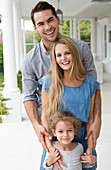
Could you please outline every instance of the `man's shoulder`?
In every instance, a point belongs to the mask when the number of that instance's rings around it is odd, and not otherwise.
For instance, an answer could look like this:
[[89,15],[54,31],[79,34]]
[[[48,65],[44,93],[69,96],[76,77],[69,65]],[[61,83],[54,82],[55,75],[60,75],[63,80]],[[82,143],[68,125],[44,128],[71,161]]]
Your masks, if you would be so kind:
[[39,42],[35,47],[30,50],[24,57],[24,60],[29,60],[29,61],[33,60],[36,56],[40,56],[36,54],[39,54],[40,49],[39,46]]
[[85,41],[76,39],[75,38],[71,38],[74,43],[75,43],[77,47],[82,47],[87,46],[87,43]]

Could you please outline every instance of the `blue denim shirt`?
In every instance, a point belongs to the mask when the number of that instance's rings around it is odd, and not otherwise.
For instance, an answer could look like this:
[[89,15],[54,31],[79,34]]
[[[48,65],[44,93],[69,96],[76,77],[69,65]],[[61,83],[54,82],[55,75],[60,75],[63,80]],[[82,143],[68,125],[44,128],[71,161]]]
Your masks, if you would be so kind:
[[[22,81],[24,98],[23,102],[25,102],[31,100],[37,102],[38,106],[39,112],[41,112],[41,105],[42,107],[41,101],[41,97],[40,91],[38,85],[38,80],[46,73],[47,73],[50,67],[50,55],[46,50],[43,44],[43,40],[41,40],[41,42],[37,44],[37,46],[27,53],[23,60],[22,67]],[[79,51],[83,65],[87,74],[97,79],[97,77],[92,54],[87,44],[83,41],[77,40],[78,39],[73,39],[73,40],[77,47]]]

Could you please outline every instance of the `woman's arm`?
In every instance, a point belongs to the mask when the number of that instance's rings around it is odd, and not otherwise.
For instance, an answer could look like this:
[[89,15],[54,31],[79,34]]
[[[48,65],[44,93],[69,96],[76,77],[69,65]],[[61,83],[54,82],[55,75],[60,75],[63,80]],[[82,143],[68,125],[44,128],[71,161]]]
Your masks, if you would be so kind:
[[[48,131],[48,118],[47,114],[48,104],[48,94],[44,89],[42,86],[42,112],[41,121],[43,126],[44,126],[47,131]],[[52,146],[53,148],[51,140],[48,139],[50,138],[45,137],[46,147],[47,145],[48,151]]]
[[101,94],[99,89],[97,89],[95,93],[94,108],[94,114],[93,112],[94,116],[94,121],[92,125],[90,127],[89,131],[87,133],[86,139],[88,139],[90,135],[91,134],[92,134],[94,143],[94,145],[96,145],[96,141],[100,134],[101,124]]
[[[42,124],[46,129],[48,132],[48,118],[47,114],[48,104],[48,95],[46,91],[45,92],[44,88],[42,88],[42,117],[41,118]],[[45,137],[46,147],[47,145],[48,151],[53,152],[55,152],[55,149],[53,145],[52,146],[52,142],[53,141],[49,140],[49,138]],[[59,164],[63,164],[61,165],[65,166],[67,165],[63,163],[61,159],[61,154],[60,157],[57,157],[58,162],[57,162],[53,164],[54,168],[61,170],[62,170],[62,169]]]
[[[94,102],[95,94],[94,94],[91,100],[91,106],[90,113],[87,125],[86,126],[86,127],[87,133],[90,127],[93,123],[94,119],[93,113],[94,109]],[[93,141],[92,134],[91,134],[88,139],[87,142],[87,149],[86,153],[89,155],[92,154],[92,151],[94,147]]]

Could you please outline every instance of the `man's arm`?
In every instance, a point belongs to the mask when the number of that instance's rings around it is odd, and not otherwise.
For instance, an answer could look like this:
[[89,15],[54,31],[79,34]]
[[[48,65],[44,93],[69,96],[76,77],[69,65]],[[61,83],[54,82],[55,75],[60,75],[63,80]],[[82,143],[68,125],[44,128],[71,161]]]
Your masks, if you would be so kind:
[[25,108],[28,116],[30,120],[32,123],[34,129],[37,135],[39,140],[46,151],[48,151],[48,150],[45,143],[45,137],[46,135],[49,139],[50,137],[50,136],[47,132],[45,128],[41,125],[40,125],[39,121],[38,110],[37,103],[34,101],[28,101],[24,103]]
[[39,101],[38,97],[39,97],[37,94],[37,86],[38,88],[37,77],[35,73],[34,74],[33,66],[29,58],[29,54],[27,54],[24,59],[22,65],[22,83],[24,98],[24,105],[28,116],[31,121],[31,122],[36,133],[40,142],[41,142],[43,147],[47,150],[44,140],[44,135],[49,136],[45,129],[42,125],[41,126],[39,122],[38,109],[37,102]]

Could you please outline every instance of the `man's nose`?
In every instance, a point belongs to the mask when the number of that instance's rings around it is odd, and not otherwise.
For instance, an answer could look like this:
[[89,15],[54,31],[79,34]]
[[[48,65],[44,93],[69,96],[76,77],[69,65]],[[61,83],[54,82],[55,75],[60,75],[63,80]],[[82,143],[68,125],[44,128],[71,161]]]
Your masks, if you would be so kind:
[[49,29],[50,28],[50,24],[48,23],[45,24],[45,29]]

